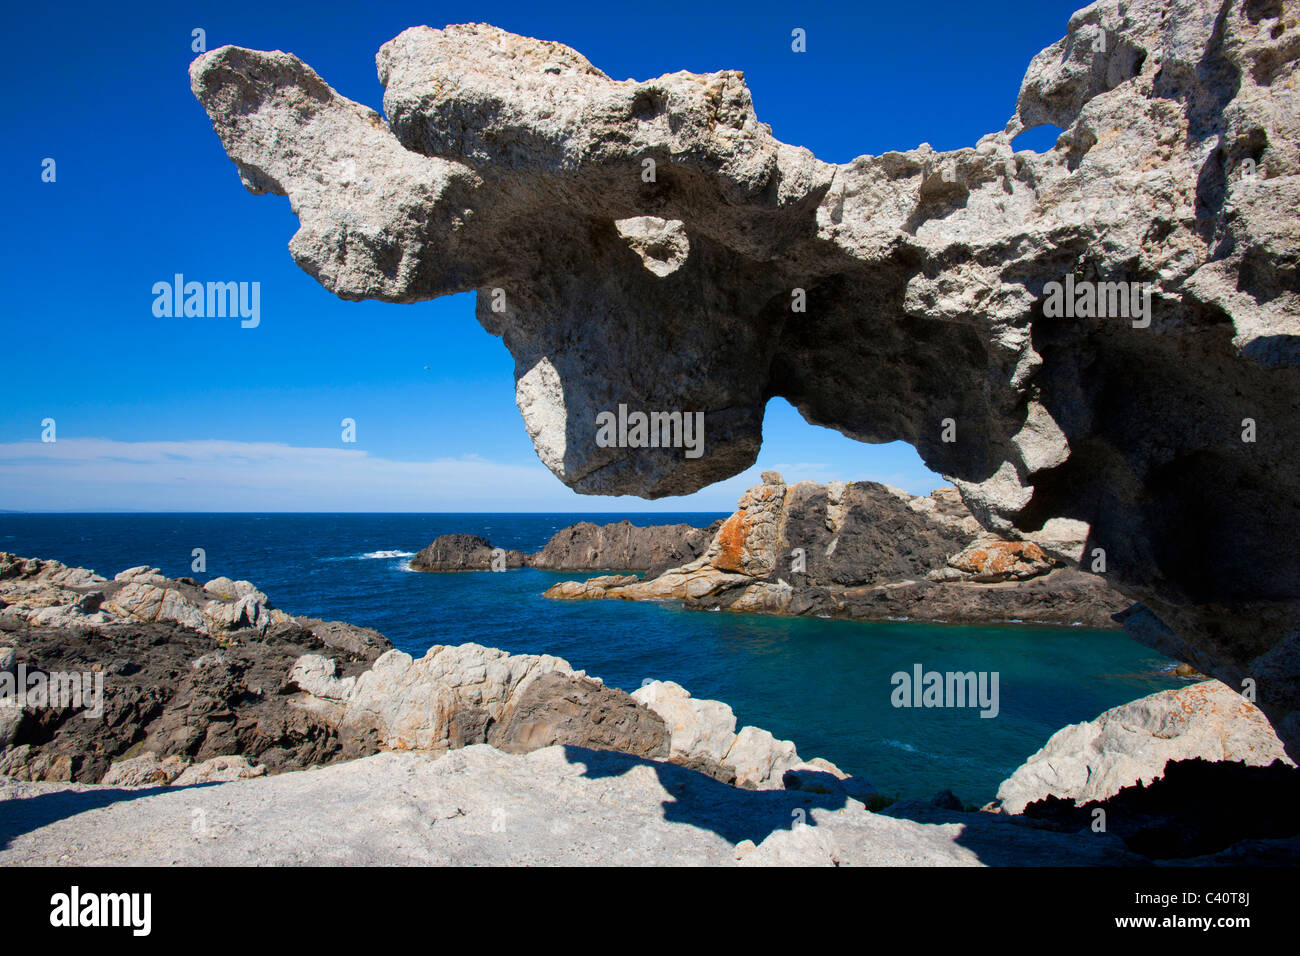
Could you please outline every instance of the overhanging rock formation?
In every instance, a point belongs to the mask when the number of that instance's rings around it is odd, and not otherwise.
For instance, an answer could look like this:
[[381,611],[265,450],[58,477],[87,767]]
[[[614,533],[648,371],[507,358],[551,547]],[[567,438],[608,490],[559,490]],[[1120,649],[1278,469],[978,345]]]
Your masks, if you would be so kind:
[[[1173,630],[1135,614],[1133,631],[1236,687],[1252,678],[1260,705],[1293,747],[1300,739],[1300,485],[1293,462],[1300,421],[1300,151],[1300,18],[1278,0],[1105,0],[1074,14],[1065,37],[1032,60],[1008,126],[970,148],[942,154],[926,146],[832,165],[776,140],[756,116],[741,73],[673,74],[645,82],[611,80],[572,49],[479,25],[407,29],[377,56],[387,120],[338,94],[295,56],[223,46],[191,65],[192,86],[250,191],[288,195],[302,224],[289,246],[297,263],[342,298],[410,302],[477,289],[479,319],[515,356],[518,405],[541,460],[568,485],[587,494],[681,495],[741,471],[756,459],[766,400],[783,395],[810,421],[864,441],[908,440],[932,468],[952,477],[983,524],[1005,534],[1024,530],[1091,565],[1101,548],[1108,572]],[[619,408],[705,413],[704,455],[689,458],[680,448],[607,447],[597,439],[596,415]],[[1012,136],[1046,122],[1065,129],[1050,153],[1013,152]],[[1052,282],[1101,296],[1056,310]]]

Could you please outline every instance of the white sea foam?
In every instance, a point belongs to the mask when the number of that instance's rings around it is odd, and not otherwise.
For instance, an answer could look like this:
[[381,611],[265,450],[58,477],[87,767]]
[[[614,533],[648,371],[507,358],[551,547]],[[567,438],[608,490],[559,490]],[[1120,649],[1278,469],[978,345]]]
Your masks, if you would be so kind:
[[414,552],[395,550],[382,550],[367,553],[360,555],[360,559],[388,559],[414,556]]
[[880,743],[911,753],[923,753],[914,746],[905,742],[891,739],[882,739]]

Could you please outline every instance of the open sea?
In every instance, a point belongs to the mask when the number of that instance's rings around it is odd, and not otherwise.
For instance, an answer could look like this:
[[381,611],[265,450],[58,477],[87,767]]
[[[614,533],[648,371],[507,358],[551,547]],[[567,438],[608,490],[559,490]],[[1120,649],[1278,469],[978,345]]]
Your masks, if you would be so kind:
[[[1184,684],[1167,671],[1173,663],[1114,631],[1019,626],[975,627],[901,623],[866,623],[693,611],[671,604],[614,601],[552,602],[540,596],[556,580],[589,577],[525,569],[505,572],[422,573],[407,571],[408,558],[438,535],[455,532],[479,534],[497,546],[534,552],[556,531],[581,519],[600,523],[628,518],[639,525],[687,522],[702,526],[725,514],[0,514],[0,550],[94,569],[108,577],[130,566],[150,564],[169,576],[228,577],[252,581],[285,611],[375,628],[403,650],[420,657],[431,645],[475,642],[513,652],[550,653],[629,692],[652,678],[677,681],[697,697],[720,699],[734,707],[739,725],[752,724],[794,741],[805,760],[818,755],[871,780],[882,794],[927,799],[947,787],[969,804],[991,801],[999,783],[1060,728],[1152,692]],[[893,707],[891,675],[921,664],[925,670],[998,672],[1000,713],[988,720],[975,709]],[[195,547],[206,550],[206,573],[190,570]]]

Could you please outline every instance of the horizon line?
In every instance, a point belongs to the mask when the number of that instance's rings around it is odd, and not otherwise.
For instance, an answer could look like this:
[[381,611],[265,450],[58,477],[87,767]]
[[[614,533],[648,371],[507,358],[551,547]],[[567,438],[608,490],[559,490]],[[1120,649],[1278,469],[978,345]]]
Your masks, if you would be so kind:
[[32,510],[0,510],[0,516],[83,515],[234,515],[337,515],[341,514],[419,516],[466,515],[580,515],[584,514],[601,515],[709,514],[728,513],[720,510],[712,510],[618,511],[567,511],[561,510],[539,511],[351,511],[347,510],[321,511],[188,511],[177,510],[153,511],[129,509],[115,509],[94,511]]

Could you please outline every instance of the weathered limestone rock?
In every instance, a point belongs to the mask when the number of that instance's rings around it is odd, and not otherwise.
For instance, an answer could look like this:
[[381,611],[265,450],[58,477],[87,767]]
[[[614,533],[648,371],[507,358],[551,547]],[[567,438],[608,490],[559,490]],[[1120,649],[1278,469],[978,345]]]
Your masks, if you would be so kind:
[[654,711],[663,719],[670,734],[671,756],[679,758],[693,759],[702,757],[719,764],[724,761],[736,737],[736,717],[730,706],[720,701],[694,699],[686,689],[671,681],[651,681],[632,693],[633,699]]
[[[130,582],[104,604],[104,610],[123,618],[129,618],[144,622],[171,621],[202,631],[207,629],[204,611],[175,590],[159,587],[154,583],[131,578],[122,579],[120,575],[118,579]],[[151,575],[147,577],[163,580],[161,576]]]
[[[313,770],[190,789],[166,788],[128,800],[109,800],[93,812],[81,812],[100,787],[0,780],[0,865],[544,865],[734,866],[838,863],[842,865],[1129,865],[1145,862],[1108,834],[1062,833],[1022,826],[1001,815],[969,812],[923,822],[868,811],[857,801],[797,791],[753,791],[730,787],[681,767],[610,752],[555,746],[516,756],[479,744],[432,759],[420,753],[384,753]],[[190,828],[195,809],[202,810],[203,829]]]
[[47,626],[95,627],[110,620],[110,616],[98,610],[105,594],[100,588],[107,579],[86,569],[68,567],[56,561],[26,558],[0,551],[0,617],[12,618]]
[[117,582],[130,582],[145,585],[153,585],[166,583],[166,579],[161,573],[160,569],[143,565],[124,570],[115,575],[113,580]]
[[185,786],[223,782],[265,776],[267,768],[264,764],[254,766],[242,755],[225,755],[212,758],[185,768],[180,774],[171,781],[172,786]]
[[264,633],[275,624],[292,624],[294,618],[273,606],[266,595],[249,582],[219,577],[199,588],[192,579],[172,580],[160,574],[157,568],[142,565],[119,572],[111,582],[87,569],[69,568],[57,562],[23,558],[0,551],[0,615],[17,618],[37,626],[97,630],[124,621],[177,624],[211,636],[248,628]]
[[631,249],[640,256],[644,267],[657,276],[663,277],[679,269],[689,254],[689,243],[683,224],[680,220],[665,220],[650,216],[640,216],[614,222],[615,227]]
[[328,621],[312,618],[296,617],[296,623],[308,630],[328,647],[340,650],[346,654],[372,661],[393,647],[384,635],[375,630],[337,621]]
[[104,583],[105,578],[86,569],[68,567],[56,561],[22,557],[6,552],[0,552],[0,579],[12,584],[23,581],[44,584],[51,587],[82,588]]
[[[540,459],[565,483],[586,494],[681,495],[742,470],[756,459],[765,402],[779,394],[811,421],[864,441],[908,440],[931,468],[953,479],[982,525],[1005,536],[1052,528],[1075,558],[1103,550],[1110,574],[1209,661],[1209,672],[1235,687],[1248,675],[1284,739],[1300,743],[1300,482],[1289,437],[1300,432],[1300,219],[1300,86],[1296,82],[1300,15],[1290,4],[1100,0],[1071,17],[1064,37],[1032,60],[1007,127],[952,153],[922,146],[834,165],[778,141],[758,118],[739,72],[614,81],[570,48],[480,25],[408,29],[381,48],[377,60],[387,119],[340,96],[295,56],[222,46],[191,64],[191,85],[249,190],[287,195],[301,224],[289,247],[297,263],[338,296],[407,302],[477,289],[479,319],[515,356],[516,400]],[[598,445],[595,416],[618,407],[705,413],[704,455],[688,458],[681,448]],[[627,221],[647,216],[682,224],[686,259],[671,271],[653,270],[625,235]],[[1105,283],[1106,304],[1046,315],[1051,283]],[[1049,121],[1065,130],[1047,153],[1013,150],[1015,134]]]
[[573,670],[564,660],[547,655],[517,655],[471,643],[453,647],[435,645],[419,661],[396,649],[379,657],[370,669],[356,676],[338,677],[333,659],[309,654],[296,661],[289,679],[308,696],[297,704],[334,725],[345,740],[371,740],[384,749],[439,752],[485,742],[508,751],[524,751],[559,743],[615,750],[641,756],[666,756],[669,736],[660,718],[623,693]]
[[1023,580],[1044,574],[1051,570],[1054,563],[1037,544],[1031,541],[1006,541],[994,539],[977,541],[948,559],[947,566],[974,580],[981,582],[995,582],[1011,580]]
[[1265,766],[1277,759],[1294,766],[1277,736],[1260,710],[1218,681],[1207,681],[1182,689],[1163,691],[1104,712],[1094,721],[1071,725],[1055,733],[1048,742],[999,787],[997,796],[1003,812],[1021,814],[1027,804],[1052,795],[1083,803],[1108,797],[1139,781],[1145,784],[1163,775],[1166,762],[1199,758],[1214,761],[1241,761],[1250,766]]
[[[168,621],[190,627],[203,633],[215,634],[249,627],[264,633],[273,623],[289,623],[292,618],[267,604],[266,596],[246,582],[235,582],[246,587],[237,588],[234,598],[228,601],[222,593],[222,599],[207,601],[201,608],[174,586],[173,582],[154,573],[127,578],[128,583],[103,605],[105,611],[116,616],[145,622]],[[221,593],[205,587],[209,593]]]
[[244,580],[234,581],[222,575],[207,582],[203,586],[203,590],[214,597],[227,601],[235,601],[243,598],[252,597],[259,603],[265,604],[268,600],[266,595],[250,582]]
[[183,773],[189,764],[181,755],[173,754],[161,759],[154,752],[146,752],[134,757],[114,762],[99,782],[106,786],[131,787],[168,785]]
[[775,789],[784,788],[784,773],[802,764],[793,742],[777,740],[769,731],[747,725],[738,732],[723,762],[735,768],[737,785],[760,789]]
[[181,756],[173,754],[161,759],[154,752],[145,752],[136,757],[114,762],[101,780],[100,785],[122,787],[165,786],[186,786],[225,782],[264,776],[268,770],[264,763],[254,766],[242,755],[225,755],[213,757],[192,765]]
[[600,599],[610,595],[612,589],[633,584],[641,580],[635,575],[604,575],[582,581],[566,581],[555,584],[545,592],[546,596],[561,599]]
[[[806,766],[799,757],[793,742],[779,740],[767,731],[747,725],[736,732],[736,717],[730,706],[718,701],[694,699],[681,685],[668,681],[652,681],[632,694],[632,698],[661,716],[670,733],[670,760],[749,789],[801,789],[802,777],[786,778],[787,772]],[[828,762],[821,761],[842,779],[846,776]]]

